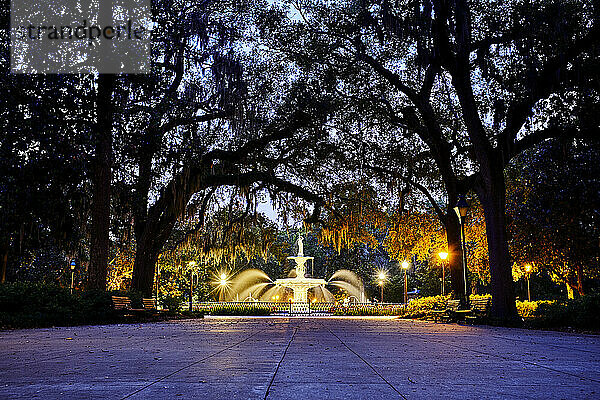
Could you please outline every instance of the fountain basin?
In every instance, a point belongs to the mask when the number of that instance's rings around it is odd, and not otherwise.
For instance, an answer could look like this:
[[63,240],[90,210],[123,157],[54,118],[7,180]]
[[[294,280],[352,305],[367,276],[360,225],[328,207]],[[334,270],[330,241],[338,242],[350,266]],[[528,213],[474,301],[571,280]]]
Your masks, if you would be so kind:
[[319,286],[324,286],[328,284],[324,279],[310,278],[297,278],[288,278],[278,279],[274,282],[276,285],[285,287],[293,290],[294,295],[293,300],[295,303],[300,302],[308,302],[307,294],[309,289]]

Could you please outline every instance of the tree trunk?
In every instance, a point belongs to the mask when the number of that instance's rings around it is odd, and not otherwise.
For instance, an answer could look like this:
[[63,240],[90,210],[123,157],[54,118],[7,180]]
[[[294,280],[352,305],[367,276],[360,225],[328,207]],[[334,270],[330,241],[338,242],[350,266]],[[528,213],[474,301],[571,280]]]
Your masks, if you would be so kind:
[[505,203],[505,185],[503,173],[503,169],[499,167],[492,170],[490,174],[484,178],[484,184],[478,187],[478,196],[483,207],[486,225],[486,233],[488,244],[489,260],[491,280],[492,304],[490,312],[490,317],[497,322],[504,324],[513,324],[519,321],[515,300],[515,292],[510,259],[506,226]]
[[143,234],[137,244],[133,269],[132,284],[132,289],[142,292],[145,297],[152,297],[154,282],[156,264],[161,250],[164,243],[159,244],[155,243],[155,239],[148,234]]
[[92,178],[93,186],[92,217],[92,223],[90,231],[90,261],[88,275],[88,289],[106,290],[107,268],[109,252],[110,211],[112,168],[112,125],[113,117],[112,96],[114,81],[114,75],[100,74],[98,80],[97,107],[97,118],[95,130],[95,157],[92,168],[93,172]]
[[448,246],[448,264],[451,278],[452,298],[460,300],[462,307],[466,306],[466,302],[464,281],[462,259],[462,249],[460,235],[460,226],[455,212],[449,204],[447,212],[445,224],[446,228],[446,235]]
[[572,285],[567,281],[564,283],[566,284],[567,294],[567,299],[574,299],[574,289]]
[[[146,228],[137,243],[132,279],[132,289],[142,292],[144,296],[151,297],[153,292],[154,279],[156,270],[156,263],[163,248],[168,239],[177,220],[181,213],[177,213],[173,212],[173,207],[169,207],[162,213],[160,213],[161,219],[155,219],[150,216],[146,224]],[[159,210],[160,208],[154,209]]]
[[0,254],[1,257],[0,262],[0,283],[4,283],[6,280],[6,276],[8,257],[9,247],[8,243],[5,247],[4,245]]
[[152,156],[149,151],[142,154],[138,162],[138,169],[139,173],[136,184],[135,189],[133,206],[134,222],[134,229],[136,242],[141,240],[145,229],[148,210],[148,201],[152,178]]
[[584,287],[583,282],[583,267],[580,265],[576,267],[577,285],[576,287],[578,294],[580,297],[585,295]]
[[[170,233],[170,228],[168,234],[164,235],[164,240],[160,240],[159,235],[161,220],[165,218],[169,213],[148,215],[148,204],[149,192],[151,184],[152,162],[152,149],[145,148],[138,162],[139,175],[136,184],[136,190],[134,196],[134,216],[136,244],[136,251],[132,279],[132,289],[142,292],[147,297],[152,296],[156,264],[160,253]],[[174,224],[176,216],[171,223]]]

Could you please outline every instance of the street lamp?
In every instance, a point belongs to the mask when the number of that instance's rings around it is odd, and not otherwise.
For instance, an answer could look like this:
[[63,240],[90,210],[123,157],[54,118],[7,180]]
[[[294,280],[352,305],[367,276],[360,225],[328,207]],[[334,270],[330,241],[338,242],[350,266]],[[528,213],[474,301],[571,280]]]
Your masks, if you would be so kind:
[[387,278],[387,273],[386,275],[385,271],[380,271],[378,274],[378,283],[380,287],[381,295],[380,300],[382,304],[383,302],[383,287]]
[[70,263],[71,275],[71,282],[70,291],[71,295],[73,293],[74,283],[74,271],[76,267],[76,263],[75,259],[72,259]]
[[194,275],[195,271],[192,269],[198,264],[194,261],[190,261],[189,263],[188,261],[188,267],[190,270],[190,284],[189,305],[189,312],[193,311],[193,289]]
[[448,257],[448,253],[446,252],[440,252],[438,255],[442,261],[442,294],[444,297],[445,293],[445,263]]
[[158,305],[159,284],[160,274],[160,271],[159,262],[156,262],[156,279],[155,296],[155,300]]
[[527,287],[528,299],[529,303],[531,301],[530,290],[530,274],[532,269],[532,265],[530,264],[526,264],[525,266],[525,270],[527,274]]
[[404,270],[404,303],[406,304],[408,303],[407,294],[407,271],[409,267],[409,263],[407,261],[403,261],[401,265]]
[[459,219],[461,227],[461,234],[462,256],[463,271],[464,281],[465,299],[468,304],[469,296],[468,292],[467,275],[467,259],[466,255],[465,234],[465,224],[466,216],[468,211],[469,205],[466,200],[464,195],[461,195],[454,209]]
[[222,272],[219,277],[218,283],[219,287],[219,301],[222,301],[223,295],[229,283],[228,279],[228,275],[224,272]]

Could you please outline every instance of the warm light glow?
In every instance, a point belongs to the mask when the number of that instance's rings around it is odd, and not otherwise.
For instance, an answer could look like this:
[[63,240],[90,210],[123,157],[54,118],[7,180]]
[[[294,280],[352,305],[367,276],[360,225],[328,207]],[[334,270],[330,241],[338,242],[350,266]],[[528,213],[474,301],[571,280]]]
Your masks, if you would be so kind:
[[189,261],[188,263],[188,267],[194,267],[198,264],[194,261]]
[[386,270],[381,269],[377,271],[376,271],[374,278],[378,283],[379,285],[383,285],[388,278],[388,275]]
[[407,261],[403,261],[401,265],[402,265],[402,268],[406,270],[407,269],[409,268],[409,263]]
[[448,253],[446,252],[441,252],[437,255],[439,255],[440,259],[445,260],[447,259],[448,255]]
[[[229,296],[232,294],[230,286],[232,282],[230,281],[231,277],[227,272],[218,272],[220,273],[214,272],[212,284],[216,287],[212,290],[218,295],[218,301],[228,300]],[[236,296],[237,299],[237,293]]]
[[530,264],[526,264],[525,267],[526,272],[528,272],[529,273],[532,269],[532,265]]

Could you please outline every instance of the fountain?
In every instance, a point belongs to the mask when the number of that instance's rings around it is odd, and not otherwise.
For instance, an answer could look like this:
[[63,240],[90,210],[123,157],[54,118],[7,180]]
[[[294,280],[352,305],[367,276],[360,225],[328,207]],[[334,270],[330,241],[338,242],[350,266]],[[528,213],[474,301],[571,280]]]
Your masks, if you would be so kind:
[[336,286],[345,290],[351,296],[364,301],[364,289],[360,278],[353,272],[346,270],[339,270],[335,272],[329,281],[323,279],[306,277],[306,262],[315,258],[304,255],[303,240],[301,236],[296,241],[298,248],[298,254],[287,258],[295,261],[295,277],[272,280],[262,271],[254,269],[242,271],[234,280],[231,293],[235,293],[236,298],[266,301],[279,300],[279,295],[282,290],[289,289],[293,292],[289,310],[291,314],[310,314],[310,305],[308,301],[308,293],[310,289],[315,289],[315,296],[325,301],[332,302],[334,297],[325,286],[329,285]]
[[305,264],[307,260],[313,260],[313,257],[304,256],[303,251],[303,243],[301,235],[297,240],[298,252],[297,256],[290,256],[288,259],[294,260],[296,264],[296,277],[279,279],[275,280],[275,285],[282,286],[293,290],[293,302],[290,308],[290,312],[297,314],[309,313],[310,311],[308,301],[308,290],[315,287],[319,287],[323,288],[328,283],[324,279],[310,278],[305,278],[306,268]]

